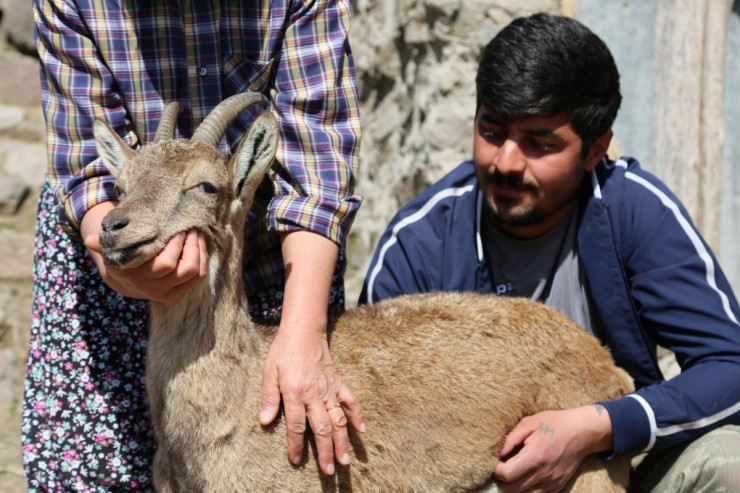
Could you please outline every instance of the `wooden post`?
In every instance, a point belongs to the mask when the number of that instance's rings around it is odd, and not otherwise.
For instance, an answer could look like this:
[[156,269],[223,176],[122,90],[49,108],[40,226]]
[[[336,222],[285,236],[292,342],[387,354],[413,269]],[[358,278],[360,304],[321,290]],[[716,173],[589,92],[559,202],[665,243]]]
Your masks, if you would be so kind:
[[695,222],[713,249],[718,250],[720,235],[720,210],[722,175],[723,123],[723,87],[727,26],[733,0],[659,0],[656,24],[656,68],[654,110],[654,147],[655,173],[665,181],[685,204]]
[[559,3],[561,11],[564,16],[573,18],[577,18],[577,0],[559,0]]

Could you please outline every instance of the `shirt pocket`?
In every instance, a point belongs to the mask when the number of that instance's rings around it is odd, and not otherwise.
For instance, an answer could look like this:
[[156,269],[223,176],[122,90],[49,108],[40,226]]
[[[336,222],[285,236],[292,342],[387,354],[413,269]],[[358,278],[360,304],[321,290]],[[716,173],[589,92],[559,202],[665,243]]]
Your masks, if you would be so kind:
[[258,62],[247,59],[240,55],[230,55],[224,60],[223,67],[223,81],[225,94],[231,95],[247,91],[260,92],[266,95],[270,86],[272,71],[273,59]]

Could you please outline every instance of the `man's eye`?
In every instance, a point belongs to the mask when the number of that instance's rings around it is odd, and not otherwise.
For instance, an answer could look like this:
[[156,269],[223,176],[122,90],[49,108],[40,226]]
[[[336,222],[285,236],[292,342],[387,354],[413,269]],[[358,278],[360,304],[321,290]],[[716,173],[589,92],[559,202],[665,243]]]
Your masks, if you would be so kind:
[[499,130],[487,129],[482,129],[481,134],[485,139],[490,140],[505,140],[505,132]]
[[218,190],[214,185],[208,182],[203,182],[199,184],[199,188],[204,192],[208,194],[215,194],[219,191]]
[[549,142],[536,140],[531,140],[530,144],[534,150],[535,149],[541,152],[549,152],[554,150],[555,146]]

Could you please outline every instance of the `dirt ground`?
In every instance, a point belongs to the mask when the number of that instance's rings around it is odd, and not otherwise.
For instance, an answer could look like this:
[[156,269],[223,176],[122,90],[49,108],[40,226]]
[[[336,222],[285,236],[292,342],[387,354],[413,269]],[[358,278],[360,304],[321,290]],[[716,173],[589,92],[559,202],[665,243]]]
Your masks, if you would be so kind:
[[20,429],[21,423],[21,403],[26,354],[31,318],[31,271],[35,215],[37,202],[37,193],[30,193],[16,214],[0,214],[0,256],[5,267],[0,269],[0,492],[10,493],[27,491],[22,467]]

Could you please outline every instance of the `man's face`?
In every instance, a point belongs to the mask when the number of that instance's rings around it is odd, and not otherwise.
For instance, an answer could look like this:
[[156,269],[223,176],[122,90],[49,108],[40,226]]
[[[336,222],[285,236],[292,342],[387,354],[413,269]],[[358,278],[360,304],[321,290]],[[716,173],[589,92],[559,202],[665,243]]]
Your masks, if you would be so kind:
[[512,122],[504,122],[484,106],[480,106],[475,120],[474,159],[477,177],[498,226],[503,233],[520,238],[532,238],[540,235],[552,228],[565,214],[573,204],[586,171],[593,169],[605,152],[606,148],[601,141],[605,139],[607,147],[611,136],[603,137],[594,145],[586,158],[581,155],[582,141],[572,127],[566,114],[530,117]]

